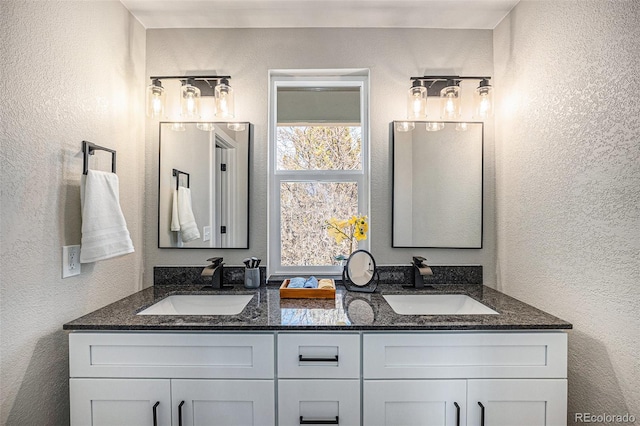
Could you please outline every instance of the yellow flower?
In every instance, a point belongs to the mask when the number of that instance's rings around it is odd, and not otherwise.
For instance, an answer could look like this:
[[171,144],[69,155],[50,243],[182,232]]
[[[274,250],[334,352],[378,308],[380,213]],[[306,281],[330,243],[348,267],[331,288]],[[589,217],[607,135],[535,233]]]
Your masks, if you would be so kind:
[[325,222],[328,234],[339,244],[345,240],[356,241],[366,240],[369,227],[367,220],[367,216],[357,216],[355,215],[346,220],[340,220],[333,217]]

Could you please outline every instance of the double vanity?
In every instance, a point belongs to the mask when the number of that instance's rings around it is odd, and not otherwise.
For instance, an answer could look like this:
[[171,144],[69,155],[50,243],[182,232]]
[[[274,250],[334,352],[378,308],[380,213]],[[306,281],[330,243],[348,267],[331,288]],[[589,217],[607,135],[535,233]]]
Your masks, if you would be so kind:
[[437,289],[412,290],[382,282],[375,293],[355,293],[338,286],[335,299],[281,299],[278,286],[267,285],[251,291],[238,286],[231,290],[218,291],[204,290],[202,285],[155,285],[64,325],[69,330],[71,425],[133,424],[138,425],[299,425],[303,424],[378,425],[565,425],[567,420],[567,331],[571,324],[480,284],[436,285]]

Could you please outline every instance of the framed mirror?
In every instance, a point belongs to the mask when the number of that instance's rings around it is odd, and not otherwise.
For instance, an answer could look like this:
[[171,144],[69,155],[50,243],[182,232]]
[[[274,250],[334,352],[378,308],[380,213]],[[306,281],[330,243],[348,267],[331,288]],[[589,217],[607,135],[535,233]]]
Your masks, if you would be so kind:
[[373,292],[377,286],[377,271],[375,261],[371,253],[365,250],[357,250],[350,255],[343,270],[343,284],[349,291],[366,292]]
[[392,247],[438,248],[482,248],[483,224],[483,123],[425,122],[413,122],[413,128],[406,126],[404,122],[393,122],[393,196],[392,219]]
[[160,127],[158,224],[158,248],[248,248],[249,226],[249,181],[250,123],[175,123],[161,122]]

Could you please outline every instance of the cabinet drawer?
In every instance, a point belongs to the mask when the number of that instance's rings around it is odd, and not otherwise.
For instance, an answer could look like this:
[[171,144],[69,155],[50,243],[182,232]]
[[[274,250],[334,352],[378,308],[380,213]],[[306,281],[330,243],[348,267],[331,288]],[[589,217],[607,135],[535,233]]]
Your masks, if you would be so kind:
[[363,367],[364,378],[550,378],[567,378],[567,337],[564,332],[536,333],[431,333],[409,334],[364,334],[363,339],[363,350],[366,355]]
[[334,423],[321,423],[324,424],[337,424],[345,426],[360,426],[360,380],[278,380],[278,401],[279,426],[290,426],[304,424],[316,424],[320,421]]
[[272,334],[228,334],[126,333],[73,333],[69,335],[70,355],[70,377],[106,377],[153,378],[157,377],[176,378],[261,378],[266,379],[274,377],[274,339]]
[[283,378],[359,378],[360,372],[360,336],[356,334],[278,334],[278,377]]

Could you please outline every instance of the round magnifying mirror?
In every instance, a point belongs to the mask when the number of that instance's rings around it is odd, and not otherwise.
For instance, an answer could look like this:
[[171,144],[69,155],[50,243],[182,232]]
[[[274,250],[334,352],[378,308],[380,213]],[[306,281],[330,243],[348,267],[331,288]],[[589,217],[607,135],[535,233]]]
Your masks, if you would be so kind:
[[357,250],[351,254],[346,265],[348,278],[355,286],[365,286],[371,283],[374,278],[376,267],[375,261],[371,253],[365,250]]

